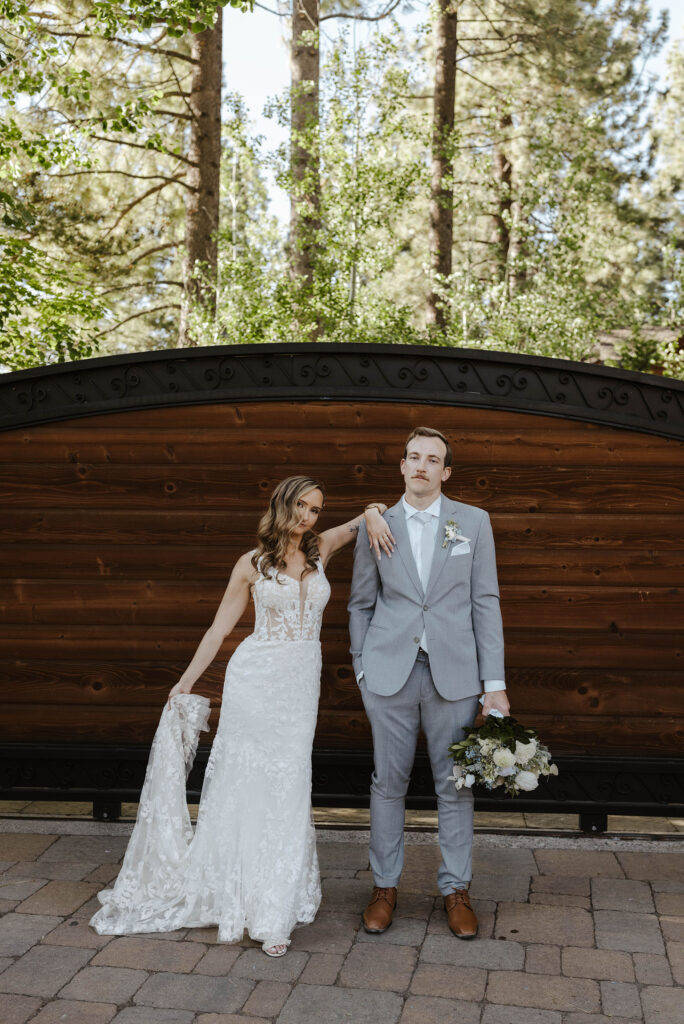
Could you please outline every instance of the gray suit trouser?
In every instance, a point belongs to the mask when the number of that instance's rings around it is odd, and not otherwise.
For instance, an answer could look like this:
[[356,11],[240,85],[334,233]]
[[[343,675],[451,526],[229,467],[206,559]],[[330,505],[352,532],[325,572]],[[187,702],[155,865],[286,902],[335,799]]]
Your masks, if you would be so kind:
[[372,728],[375,764],[371,787],[371,810],[370,863],[376,887],[393,887],[398,885],[403,865],[405,802],[420,727],[425,733],[438,803],[439,838],[442,860],[438,873],[438,888],[443,895],[457,888],[468,888],[472,875],[473,799],[472,791],[465,787],[458,791],[448,777],[453,771],[453,762],[448,753],[449,745],[464,738],[462,728],[471,726],[478,711],[478,695],[452,701],[442,698],[434,686],[427,656],[421,651],[406,682],[399,692],[385,697],[369,691],[363,678],[359,681],[366,712]]

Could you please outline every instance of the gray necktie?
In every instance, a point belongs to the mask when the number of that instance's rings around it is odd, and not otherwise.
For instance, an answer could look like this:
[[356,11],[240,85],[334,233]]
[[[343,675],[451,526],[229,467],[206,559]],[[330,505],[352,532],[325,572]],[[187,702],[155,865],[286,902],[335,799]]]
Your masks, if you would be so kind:
[[423,587],[426,592],[429,579],[434,550],[434,535],[432,526],[433,516],[427,512],[417,512],[415,518],[421,525],[420,545],[421,557],[421,580]]

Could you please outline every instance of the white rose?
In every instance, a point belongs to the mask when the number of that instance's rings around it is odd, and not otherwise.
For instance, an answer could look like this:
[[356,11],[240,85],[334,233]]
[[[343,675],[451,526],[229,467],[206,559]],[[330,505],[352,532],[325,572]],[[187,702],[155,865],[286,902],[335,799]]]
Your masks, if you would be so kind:
[[472,773],[467,773],[465,777],[464,782],[465,786],[469,788],[473,786],[476,780],[475,775],[471,774]]
[[495,745],[495,741],[488,738],[484,738],[479,741],[480,751],[483,754],[487,754],[493,749]]
[[538,778],[531,772],[522,770],[515,777],[515,783],[522,791],[531,791],[537,788],[538,784]]
[[557,776],[559,772],[558,767],[555,763],[553,763],[549,765],[549,774],[552,775]]
[[496,765],[500,767],[508,767],[515,764],[515,755],[507,747],[501,747],[494,752],[493,756],[493,760]]
[[515,760],[520,764],[525,764],[533,757],[536,752],[537,748],[536,740],[532,739],[528,743],[522,743],[516,740],[515,755]]
[[518,769],[514,764],[510,766],[504,767],[499,769],[499,775],[504,778],[513,775],[515,775]]

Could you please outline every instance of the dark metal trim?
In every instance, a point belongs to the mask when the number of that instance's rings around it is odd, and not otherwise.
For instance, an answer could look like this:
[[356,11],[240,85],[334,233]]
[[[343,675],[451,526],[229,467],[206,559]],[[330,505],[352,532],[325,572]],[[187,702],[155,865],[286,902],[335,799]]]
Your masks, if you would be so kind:
[[[619,814],[684,816],[684,759],[632,758],[581,756],[558,756],[559,776],[546,780],[537,791],[513,799],[476,789],[476,808],[486,810]],[[149,752],[148,745],[45,744],[11,743],[0,745],[0,799],[41,799],[114,802],[137,801],[143,784]],[[313,803],[317,806],[368,807],[373,753],[363,751],[313,750]],[[432,777],[427,756],[418,754],[407,799],[407,808],[432,809],[436,808]],[[189,800],[198,801],[210,747],[200,746],[188,783]]]
[[321,401],[326,400],[379,401],[492,408],[594,422],[682,440],[684,436],[684,382],[590,364],[499,352],[419,346],[299,343],[270,345],[235,345],[141,353],[85,360],[0,375],[0,429],[11,429],[78,417],[120,411],[200,404],[276,400]]

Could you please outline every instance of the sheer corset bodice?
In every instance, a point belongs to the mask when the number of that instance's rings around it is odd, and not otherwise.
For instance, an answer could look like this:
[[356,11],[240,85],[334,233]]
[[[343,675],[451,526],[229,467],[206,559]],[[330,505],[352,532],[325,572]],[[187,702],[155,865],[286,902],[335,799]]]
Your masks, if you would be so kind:
[[330,587],[319,561],[317,572],[308,574],[300,581],[281,572],[267,576],[260,573],[253,587],[253,597],[255,608],[255,624],[252,639],[256,641],[274,641],[283,642],[319,640],[323,612],[330,596]]

